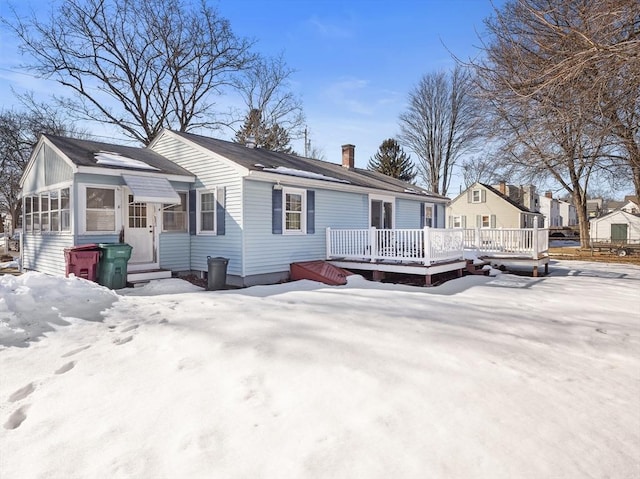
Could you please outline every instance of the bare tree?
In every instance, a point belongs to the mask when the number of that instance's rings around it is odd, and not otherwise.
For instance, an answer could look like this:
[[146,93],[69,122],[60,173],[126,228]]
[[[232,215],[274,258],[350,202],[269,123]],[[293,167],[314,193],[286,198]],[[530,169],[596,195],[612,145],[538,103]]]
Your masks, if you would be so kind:
[[471,151],[480,134],[478,109],[473,94],[473,84],[468,70],[458,65],[451,73],[441,72],[424,75],[417,86],[410,92],[408,110],[400,115],[400,141],[411,150],[418,158],[417,166],[422,179],[428,188],[435,193],[446,195],[450,184],[453,169],[462,155]]
[[235,36],[228,21],[207,5],[205,0],[195,3],[184,0],[64,0],[48,19],[44,20],[34,14],[29,18],[3,19],[4,24],[13,30],[22,42],[22,50],[34,61],[27,67],[42,76],[55,79],[75,94],[72,98],[57,98],[59,102],[79,119],[98,121],[116,126],[128,136],[147,145],[163,127],[186,131],[194,128],[219,126],[221,122],[214,117],[215,99],[232,81],[233,76],[246,68],[254,59],[250,51],[252,42]]
[[240,94],[246,106],[246,110],[242,116],[248,118],[253,111],[261,111],[261,120],[268,130],[276,126],[285,131],[290,139],[297,139],[302,137],[305,119],[301,99],[295,95],[291,88],[290,81],[291,76],[295,71],[287,66],[282,55],[272,58],[259,58],[234,81],[234,87]]
[[30,109],[20,111],[10,110],[0,111],[0,179],[0,209],[9,213],[12,218],[12,228],[16,229],[21,212],[20,187],[20,180],[33,150],[41,134],[45,133],[57,135],[80,137],[86,135],[86,133],[73,127],[68,121],[61,116],[55,108],[50,105],[32,103]]
[[[519,167],[531,177],[550,175],[570,194],[577,209],[583,245],[588,241],[588,219],[586,213],[587,192],[592,175],[612,164],[612,155],[627,152],[625,162],[630,172],[638,167],[629,152],[640,143],[638,136],[638,90],[640,50],[640,4],[635,0],[604,0],[597,2],[586,0],[514,0],[495,10],[495,16],[485,21],[491,37],[484,45],[485,58],[473,63],[485,96],[499,122],[499,128],[494,129],[504,141],[504,150]],[[633,113],[618,121],[629,102]],[[615,132],[613,126],[617,123],[621,132]]]

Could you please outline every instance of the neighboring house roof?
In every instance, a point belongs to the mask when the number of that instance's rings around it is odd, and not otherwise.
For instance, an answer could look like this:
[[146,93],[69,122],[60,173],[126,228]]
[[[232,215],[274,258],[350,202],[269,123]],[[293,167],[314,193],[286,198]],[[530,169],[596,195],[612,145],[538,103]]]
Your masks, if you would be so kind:
[[447,197],[430,192],[425,189],[371,170],[356,168],[345,168],[340,164],[257,148],[251,148],[241,144],[188,133],[172,131],[173,134],[180,136],[245,168],[250,171],[255,171],[302,177],[346,184],[362,187],[389,191],[399,193],[404,193],[428,196],[435,198],[447,199]]
[[[159,154],[147,148],[134,147],[56,136],[46,134],[45,137],[73,163],[78,166],[133,171],[158,173],[193,177],[195,175]],[[143,163],[126,162],[127,158]],[[104,160],[99,162],[100,153],[107,154],[102,156]],[[117,162],[120,157],[124,158],[121,162]],[[113,153],[117,155],[107,155]]]
[[[507,196],[508,195],[503,194],[498,190],[489,185],[477,182],[479,183],[476,183],[484,187],[488,190],[492,192],[507,202],[521,211],[527,213],[542,215],[541,213],[537,213],[532,211],[528,208],[516,202]],[[469,188],[464,192],[466,193]]]
[[636,224],[640,224],[640,214],[635,214],[631,213],[621,210],[614,210],[596,218],[591,218],[589,223],[596,223],[601,221],[605,221],[615,216],[622,216],[627,219],[628,222]]

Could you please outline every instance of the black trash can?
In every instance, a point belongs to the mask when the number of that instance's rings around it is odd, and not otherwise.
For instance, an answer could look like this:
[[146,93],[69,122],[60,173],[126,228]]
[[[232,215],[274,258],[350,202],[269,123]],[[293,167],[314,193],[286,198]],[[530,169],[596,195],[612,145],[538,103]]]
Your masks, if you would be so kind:
[[207,256],[208,270],[208,277],[207,290],[217,290],[224,289],[226,284],[227,267],[229,259],[222,257],[215,257]]

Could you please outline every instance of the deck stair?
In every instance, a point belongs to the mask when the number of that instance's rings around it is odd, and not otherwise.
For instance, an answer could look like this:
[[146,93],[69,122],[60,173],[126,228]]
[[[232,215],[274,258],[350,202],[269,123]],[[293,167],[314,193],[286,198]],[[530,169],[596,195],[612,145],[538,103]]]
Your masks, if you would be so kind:
[[468,259],[466,262],[466,267],[465,271],[467,274],[480,275],[489,275],[489,269],[483,269],[485,265],[489,265],[489,262],[484,261],[478,262],[474,262],[474,260]]
[[325,261],[319,260],[315,261],[290,263],[290,275],[292,280],[297,280],[306,279],[321,282],[330,285],[345,285],[347,282],[347,276],[354,274],[349,271],[333,265]]

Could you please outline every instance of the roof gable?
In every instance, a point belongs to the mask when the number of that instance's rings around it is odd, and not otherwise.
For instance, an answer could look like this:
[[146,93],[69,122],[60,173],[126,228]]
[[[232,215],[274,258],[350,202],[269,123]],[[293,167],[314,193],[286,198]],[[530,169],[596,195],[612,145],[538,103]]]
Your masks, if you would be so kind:
[[132,171],[160,173],[173,175],[194,176],[190,172],[159,154],[147,148],[133,147],[51,135],[45,135],[46,139],[74,165],[80,168],[84,167],[101,168],[107,170]]
[[498,190],[489,185],[482,183],[478,183],[497,196],[511,205],[523,212],[527,213],[536,214],[540,214],[530,210],[530,209],[516,202],[507,196],[508,195],[503,194]]

